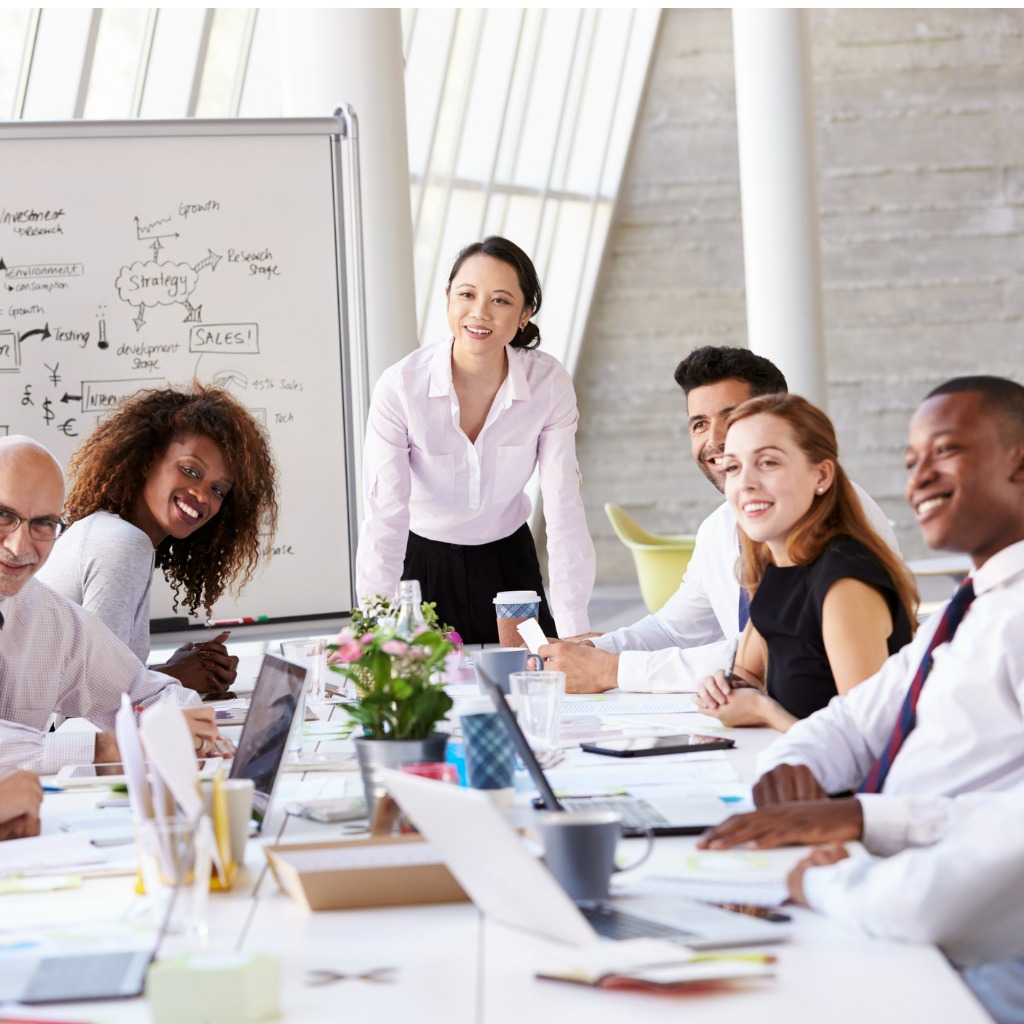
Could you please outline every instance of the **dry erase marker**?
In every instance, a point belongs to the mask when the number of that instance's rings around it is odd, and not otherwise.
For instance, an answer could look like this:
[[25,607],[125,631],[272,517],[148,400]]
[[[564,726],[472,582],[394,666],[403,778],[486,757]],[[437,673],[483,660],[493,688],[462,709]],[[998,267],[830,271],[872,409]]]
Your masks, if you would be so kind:
[[206,627],[222,627],[246,624],[251,624],[269,621],[269,616],[264,615],[253,617],[244,617],[228,619],[212,619],[207,621]]

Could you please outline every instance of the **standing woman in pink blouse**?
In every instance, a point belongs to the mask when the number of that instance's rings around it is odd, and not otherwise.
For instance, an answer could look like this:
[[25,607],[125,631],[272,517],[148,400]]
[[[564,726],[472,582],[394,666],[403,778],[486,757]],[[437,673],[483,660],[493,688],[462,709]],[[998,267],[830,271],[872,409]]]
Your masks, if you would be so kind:
[[419,579],[425,600],[435,601],[440,619],[453,625],[468,644],[497,642],[493,597],[500,590],[533,589],[545,596],[535,545],[528,524],[532,504],[524,490],[535,469],[539,470],[548,545],[550,605],[542,599],[540,623],[548,636],[574,636],[589,630],[588,607],[595,575],[595,554],[585,521],[575,449],[578,416],[571,378],[558,360],[538,350],[540,330],[532,320],[542,305],[541,287],[531,260],[517,245],[494,235],[463,249],[454,263],[446,288],[449,340],[419,349],[385,371],[375,389],[368,419],[363,468],[365,511],[357,557],[357,588],[360,601],[394,594],[400,579]]

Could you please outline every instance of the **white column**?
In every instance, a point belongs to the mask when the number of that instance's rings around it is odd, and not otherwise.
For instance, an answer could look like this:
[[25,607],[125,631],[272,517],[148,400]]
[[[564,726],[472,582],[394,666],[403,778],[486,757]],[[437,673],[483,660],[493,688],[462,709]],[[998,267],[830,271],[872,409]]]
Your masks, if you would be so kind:
[[[351,103],[359,121],[369,382],[371,389],[383,369],[417,347],[414,286],[413,247],[401,24],[399,9],[279,9],[283,114],[287,116],[330,116],[343,102]],[[361,434],[365,416],[357,397],[355,415],[357,431]]]
[[772,361],[785,373],[791,390],[824,407],[827,399],[818,228],[815,132],[806,11],[795,9],[733,9],[732,17],[749,347]]

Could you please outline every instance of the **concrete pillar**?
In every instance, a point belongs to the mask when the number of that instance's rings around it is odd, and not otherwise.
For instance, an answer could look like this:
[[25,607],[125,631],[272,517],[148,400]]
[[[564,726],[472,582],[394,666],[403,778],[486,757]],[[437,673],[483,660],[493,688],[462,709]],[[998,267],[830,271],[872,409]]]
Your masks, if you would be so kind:
[[[417,347],[412,229],[401,23],[399,9],[279,9],[282,82],[282,113],[287,116],[330,116],[343,102],[351,103],[359,122],[368,351],[366,370],[370,389],[384,369]],[[366,413],[357,392],[353,414],[360,437]]]
[[773,360],[786,375],[791,389],[824,408],[827,396],[819,246],[815,138],[807,17],[802,9],[733,9],[732,16],[749,348]]

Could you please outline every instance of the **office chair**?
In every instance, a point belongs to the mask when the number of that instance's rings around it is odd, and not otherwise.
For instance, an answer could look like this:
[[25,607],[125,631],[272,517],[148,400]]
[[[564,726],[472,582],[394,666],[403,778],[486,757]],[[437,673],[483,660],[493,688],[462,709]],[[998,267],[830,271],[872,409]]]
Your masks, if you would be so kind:
[[657,535],[645,530],[619,506],[607,502],[603,508],[617,536],[633,555],[642,597],[648,610],[653,613],[660,609],[676,590],[691,558],[695,542],[694,535]]

